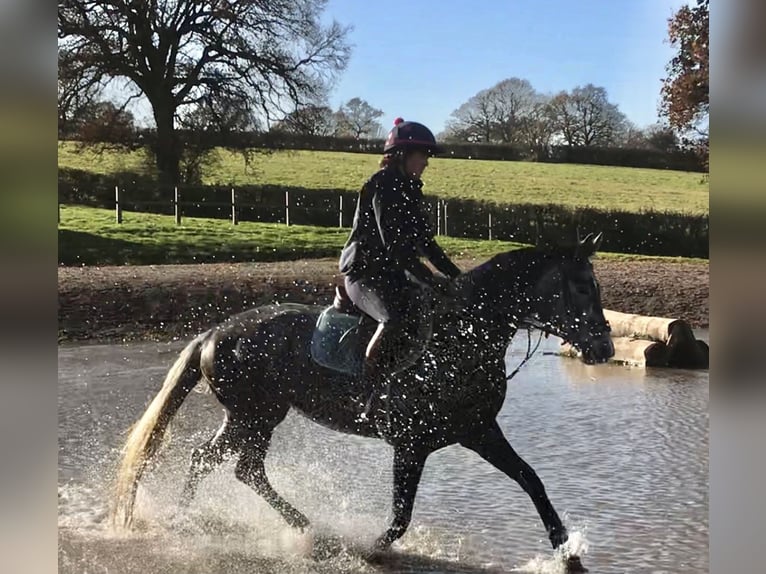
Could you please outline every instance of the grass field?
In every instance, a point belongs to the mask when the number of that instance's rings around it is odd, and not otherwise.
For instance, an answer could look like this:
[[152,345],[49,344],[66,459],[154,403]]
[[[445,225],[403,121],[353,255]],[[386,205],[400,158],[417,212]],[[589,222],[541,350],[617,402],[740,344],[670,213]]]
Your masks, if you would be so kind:
[[[499,203],[557,204],[575,207],[588,207],[639,212],[648,210],[694,214],[709,213],[709,183],[698,173],[590,165],[451,159],[434,158],[426,172],[424,193],[442,198],[469,198]],[[284,151],[257,155],[253,167],[247,168],[241,155],[219,149],[219,165],[204,176],[204,183],[230,185],[266,184],[302,187],[312,189],[336,189],[356,191],[377,167],[378,155],[314,151]],[[75,143],[59,142],[58,167],[79,169],[96,173],[107,174],[123,171],[143,173],[151,172],[144,152],[110,152],[100,155],[88,150],[80,151]]]
[[[291,260],[308,258],[337,257],[348,235],[349,229],[243,222],[236,226],[225,220],[190,218],[184,218],[182,225],[176,225],[172,216],[125,212],[122,225],[115,223],[113,210],[67,205],[61,207],[61,221],[59,225],[59,263],[65,265],[169,264],[204,262],[245,262]],[[521,244],[502,241],[487,241],[440,237],[439,242],[453,258],[484,260],[497,253],[520,247]],[[659,258],[610,254],[602,256],[630,260],[679,260],[675,258]]]

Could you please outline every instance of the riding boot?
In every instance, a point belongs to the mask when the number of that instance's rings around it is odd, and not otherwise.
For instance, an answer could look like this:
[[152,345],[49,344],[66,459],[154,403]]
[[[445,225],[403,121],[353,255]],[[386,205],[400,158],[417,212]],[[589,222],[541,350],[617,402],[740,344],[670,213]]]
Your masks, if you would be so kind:
[[378,360],[374,358],[366,358],[364,363],[362,377],[362,388],[367,389],[371,389],[365,402],[362,413],[358,416],[360,421],[368,421],[370,412],[372,408],[373,400],[377,398],[386,398],[382,392],[380,380],[381,374]]
[[362,389],[371,389],[362,412],[359,416],[360,421],[367,421],[372,407],[372,403],[375,398],[388,398],[380,395],[388,395],[381,388],[382,370],[381,366],[382,360],[380,349],[385,329],[385,323],[380,323],[369,343],[366,352],[362,372]]

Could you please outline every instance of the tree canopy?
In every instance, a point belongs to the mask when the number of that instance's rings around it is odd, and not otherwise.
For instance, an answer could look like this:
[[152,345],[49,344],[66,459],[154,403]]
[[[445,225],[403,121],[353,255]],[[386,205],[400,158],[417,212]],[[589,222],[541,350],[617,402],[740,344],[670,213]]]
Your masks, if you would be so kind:
[[678,51],[666,66],[668,75],[663,81],[661,92],[661,112],[667,119],[671,126],[681,131],[696,130],[703,138],[707,138],[708,132],[705,122],[709,113],[709,0],[697,0],[696,6],[682,6],[668,22],[668,40]]

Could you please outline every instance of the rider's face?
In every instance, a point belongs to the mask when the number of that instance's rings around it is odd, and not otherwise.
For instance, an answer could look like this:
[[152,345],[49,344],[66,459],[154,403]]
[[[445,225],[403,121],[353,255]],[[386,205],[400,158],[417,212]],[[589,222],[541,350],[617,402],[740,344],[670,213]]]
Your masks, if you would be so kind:
[[428,155],[425,151],[417,150],[413,150],[406,156],[405,163],[405,170],[407,174],[415,178],[420,179],[424,170],[428,165]]

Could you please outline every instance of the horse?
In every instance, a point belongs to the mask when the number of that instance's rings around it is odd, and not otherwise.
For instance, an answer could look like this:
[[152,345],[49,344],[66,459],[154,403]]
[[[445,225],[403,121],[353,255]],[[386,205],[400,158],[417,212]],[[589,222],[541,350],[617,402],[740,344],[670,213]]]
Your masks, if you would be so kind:
[[[261,496],[293,527],[304,530],[310,521],[272,487],[263,466],[272,434],[291,408],[318,424],[345,433],[383,439],[393,448],[393,517],[389,527],[375,542],[373,553],[386,550],[405,533],[410,523],[417,489],[427,457],[436,450],[456,443],[474,451],[520,485],[535,505],[554,550],[566,542],[569,536],[535,471],[513,450],[495,419],[505,400],[507,381],[504,358],[512,338],[519,328],[538,328],[542,333],[559,337],[579,350],[582,361],[590,364],[606,362],[614,353],[608,322],[604,319],[599,287],[590,262],[600,243],[600,233],[566,246],[524,248],[502,253],[454,279],[455,300],[435,313],[429,341],[419,359],[400,372],[385,374],[389,399],[371,410],[368,417],[359,417],[360,407],[373,391],[362,387],[361,377],[329,369],[313,360],[309,347],[322,307],[293,304],[262,306],[237,314],[191,340],[171,367],[159,391],[128,434],[117,475],[110,517],[116,527],[130,527],[139,480],[161,444],[166,428],[188,394],[202,380],[225,409],[224,425],[208,440],[192,450],[189,470],[181,495],[181,507],[189,505],[201,481],[228,456],[238,456],[234,475]],[[582,567],[578,557],[569,557],[572,570]]]

